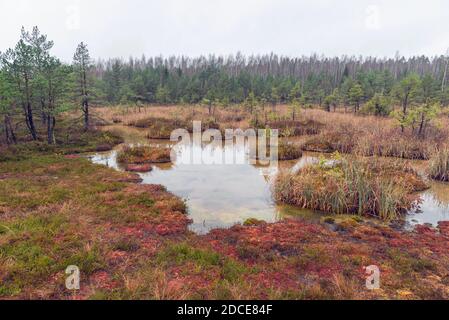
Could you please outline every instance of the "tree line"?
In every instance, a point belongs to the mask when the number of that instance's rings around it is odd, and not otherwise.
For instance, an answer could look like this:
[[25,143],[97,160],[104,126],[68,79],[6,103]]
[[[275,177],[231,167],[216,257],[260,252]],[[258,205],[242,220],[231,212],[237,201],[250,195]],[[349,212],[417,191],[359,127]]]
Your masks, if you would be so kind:
[[86,44],[82,43],[78,45],[71,64],[64,63],[50,53],[54,43],[36,27],[30,32],[22,28],[21,37],[16,46],[0,54],[0,111],[5,140],[9,143],[16,142],[15,127],[24,123],[33,141],[38,139],[37,124],[46,128],[46,138],[49,144],[55,144],[54,130],[59,113],[79,107],[83,114],[84,129],[88,131],[90,124],[90,105],[144,104],[148,103],[167,104],[203,104],[211,110],[218,105],[242,104],[252,112],[260,105],[291,104],[293,119],[297,108],[315,106],[331,111],[339,107],[350,108],[351,112],[371,114],[382,116],[391,115],[397,119],[404,131],[406,127],[418,125],[420,134],[424,134],[427,123],[439,113],[440,107],[449,105],[448,68],[449,58],[445,56],[430,58],[424,56],[405,58],[398,55],[394,58],[352,57],[347,56],[331,58],[316,56],[293,58],[274,55],[276,54],[246,57],[241,54],[224,57],[212,55],[198,58],[178,57],[131,58],[127,60],[119,59],[92,61]]
[[349,90],[356,85],[360,85],[362,92],[361,102],[367,102],[377,93],[389,94],[397,83],[412,73],[421,77],[432,77],[434,90],[443,104],[448,104],[447,80],[448,58],[443,56],[431,59],[423,56],[419,57],[386,59],[355,57],[329,58],[315,56],[298,58],[280,57],[276,55],[255,56],[247,57],[237,54],[236,56],[220,57],[213,56],[196,58],[180,57],[170,57],[165,59],[161,57],[123,60],[115,59],[97,62],[94,68],[96,76],[101,82],[106,101],[113,104],[126,103],[134,100],[160,104],[177,103],[200,103],[205,99],[226,103],[242,103],[252,92],[258,99],[265,99],[274,103],[289,103],[300,94],[304,104],[323,104],[338,89],[345,102],[349,104]]
[[14,48],[0,54],[0,113],[3,117],[3,128],[5,140],[8,144],[17,142],[15,130],[19,125],[24,124],[28,131],[32,140],[39,140],[39,127],[44,127],[46,131],[46,139],[49,144],[55,144],[55,137],[54,132],[58,115],[79,105],[84,115],[84,126],[86,131],[89,127],[89,74],[92,65],[87,47],[82,42],[77,48],[71,65],[62,63],[58,58],[52,55],[50,51],[54,45],[53,41],[48,40],[46,35],[42,34],[36,26],[30,33],[22,28],[20,39]]

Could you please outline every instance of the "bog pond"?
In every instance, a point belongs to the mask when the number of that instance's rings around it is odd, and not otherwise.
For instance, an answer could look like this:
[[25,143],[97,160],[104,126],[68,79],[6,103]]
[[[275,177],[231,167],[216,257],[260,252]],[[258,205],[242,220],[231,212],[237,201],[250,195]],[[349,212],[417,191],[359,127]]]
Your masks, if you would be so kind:
[[[286,217],[302,219],[319,220],[324,214],[310,210],[277,205],[273,199],[271,187],[276,172],[265,167],[255,166],[246,161],[235,164],[188,164],[186,158],[194,154],[202,156],[204,160],[216,159],[230,153],[234,154],[236,159],[247,159],[249,154],[247,148],[224,145],[220,147],[199,143],[179,146],[172,142],[163,140],[150,140],[146,138],[143,130],[115,127],[114,130],[123,130],[122,134],[125,138],[125,145],[147,145],[161,147],[174,148],[177,155],[175,163],[154,165],[153,171],[139,174],[143,180],[143,184],[159,184],[165,186],[167,190],[186,200],[189,215],[193,222],[190,226],[191,230],[199,234],[204,234],[215,228],[226,228],[253,218],[270,222],[274,222]],[[431,188],[421,194],[422,202],[418,210],[408,214],[405,220],[404,227],[409,228],[416,224],[423,224],[427,223],[436,226],[439,221],[449,221],[449,184],[432,182]],[[117,162],[117,154],[122,145],[111,151],[95,154],[90,156],[92,163],[101,164],[119,170],[124,170]],[[284,169],[297,170],[310,163],[316,162],[327,155],[312,153],[305,153],[301,159],[293,161],[280,162],[279,167]],[[423,165],[417,161],[416,166],[418,171]]]

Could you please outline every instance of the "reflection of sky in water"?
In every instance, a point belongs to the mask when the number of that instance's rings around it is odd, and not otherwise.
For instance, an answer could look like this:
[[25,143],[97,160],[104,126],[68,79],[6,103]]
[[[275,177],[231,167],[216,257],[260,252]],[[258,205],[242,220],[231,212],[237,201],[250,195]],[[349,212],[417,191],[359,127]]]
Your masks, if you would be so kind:
[[[266,168],[259,168],[250,164],[248,158],[248,148],[205,146],[188,144],[176,147],[177,159],[174,165],[155,165],[153,172],[140,174],[146,184],[160,184],[166,186],[169,191],[187,200],[190,216],[194,222],[190,227],[193,232],[204,233],[216,227],[229,227],[237,223],[241,223],[250,218],[255,218],[271,222],[277,221],[282,214],[290,215],[293,209],[278,208],[272,199],[270,178],[266,173]],[[449,184],[432,183],[432,189],[422,194],[423,202],[420,208],[420,213],[413,213],[407,216],[407,221],[410,225],[428,223],[436,226],[439,221],[449,220]],[[102,154],[98,154],[92,157],[93,163],[102,164],[120,170],[116,160],[117,150]],[[298,161],[280,162],[281,168],[290,167],[297,171],[308,164],[319,161],[316,156],[305,156]],[[207,165],[201,164],[190,164],[193,156],[202,154],[204,163],[223,163],[223,159],[235,159],[239,164],[230,165],[218,164]],[[149,145],[156,146],[165,146],[172,144],[167,141],[153,142]],[[308,211],[298,209],[296,213],[311,215]]]
[[407,221],[410,225],[423,224],[427,223],[437,227],[439,221],[449,221],[449,184],[433,182],[431,185],[431,189],[425,192],[421,196],[423,201],[419,209],[415,212],[411,212],[407,217]]
[[[194,232],[203,233],[218,227],[229,227],[253,217],[270,222],[276,221],[278,216],[278,210],[272,198],[269,179],[264,175],[266,168],[257,168],[249,163],[249,152],[247,147],[233,147],[229,146],[219,147],[210,145],[204,146],[197,144],[180,145],[175,148],[177,156],[175,164],[171,166],[163,165],[155,165],[152,172],[140,174],[145,184],[160,184],[166,186],[169,191],[187,200],[190,216],[194,222],[190,227]],[[117,150],[102,154],[97,154],[91,158],[94,163],[105,165],[120,170],[120,165],[116,162]],[[204,163],[219,163],[210,165],[200,164],[192,164],[193,156],[201,155]],[[223,164],[225,160],[233,160],[239,164]]]

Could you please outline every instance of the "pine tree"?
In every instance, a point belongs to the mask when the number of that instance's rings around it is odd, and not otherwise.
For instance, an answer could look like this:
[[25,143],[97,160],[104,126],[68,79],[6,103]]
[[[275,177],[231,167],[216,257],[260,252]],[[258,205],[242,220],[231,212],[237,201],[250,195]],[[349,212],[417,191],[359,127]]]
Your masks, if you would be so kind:
[[90,122],[89,107],[89,98],[90,90],[88,82],[88,74],[91,64],[90,55],[87,46],[82,41],[78,46],[74,55],[73,60],[74,72],[75,70],[78,85],[77,94],[80,100],[81,107],[84,117],[84,127],[86,131],[89,129]]

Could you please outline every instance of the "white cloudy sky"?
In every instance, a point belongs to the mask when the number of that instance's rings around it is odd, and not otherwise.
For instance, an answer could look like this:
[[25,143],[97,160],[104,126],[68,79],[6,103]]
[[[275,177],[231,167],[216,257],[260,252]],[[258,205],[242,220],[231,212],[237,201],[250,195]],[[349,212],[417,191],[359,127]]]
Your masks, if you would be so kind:
[[83,41],[88,43],[92,57],[118,57],[181,54],[193,56],[212,53],[221,54],[241,52],[245,54],[274,53],[293,56],[315,53],[331,56],[344,54],[357,55],[394,56],[397,51],[406,56],[419,54],[438,55],[445,53],[449,45],[449,1],[445,0],[301,0],[99,0],[0,0],[0,52],[11,46],[17,41],[22,24],[28,29],[37,24],[56,44],[53,52],[65,60],[70,60],[77,43]]

